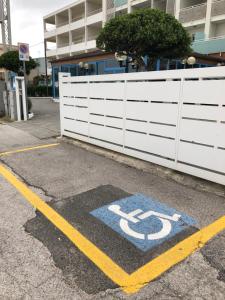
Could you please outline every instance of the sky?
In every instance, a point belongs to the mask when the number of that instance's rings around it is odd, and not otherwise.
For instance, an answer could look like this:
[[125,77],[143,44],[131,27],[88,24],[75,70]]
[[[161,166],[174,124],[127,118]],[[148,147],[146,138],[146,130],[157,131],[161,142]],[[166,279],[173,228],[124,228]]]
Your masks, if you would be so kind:
[[43,24],[43,16],[44,16],[62,7],[74,2],[76,2],[72,0],[10,0],[11,6],[11,12],[12,34],[13,44],[17,44],[19,42],[26,43],[30,44],[30,53],[33,58],[44,56],[44,46],[43,39],[44,41]]

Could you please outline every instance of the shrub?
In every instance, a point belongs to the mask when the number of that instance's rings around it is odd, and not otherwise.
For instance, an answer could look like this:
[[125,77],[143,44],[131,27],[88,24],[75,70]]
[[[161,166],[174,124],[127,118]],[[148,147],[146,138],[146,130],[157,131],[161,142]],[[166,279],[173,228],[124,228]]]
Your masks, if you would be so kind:
[[[27,91],[29,97],[46,97],[47,95],[47,87],[45,86],[38,86],[30,85],[32,86],[28,86]],[[48,96],[52,97],[52,88],[50,85],[48,88]]]

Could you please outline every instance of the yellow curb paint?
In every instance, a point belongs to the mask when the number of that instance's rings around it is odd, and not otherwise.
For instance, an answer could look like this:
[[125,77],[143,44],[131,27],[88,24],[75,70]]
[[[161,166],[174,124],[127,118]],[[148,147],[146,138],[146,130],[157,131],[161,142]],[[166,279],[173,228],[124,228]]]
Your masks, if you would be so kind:
[[190,255],[202,247],[211,239],[219,233],[225,230],[225,215],[213,223],[207,226],[179,243],[167,251],[140,268],[131,274],[127,273],[109,257],[85,237],[70,224],[59,214],[47,204],[37,195],[18,179],[7,169],[2,165],[0,165],[0,174],[10,183],[38,210],[68,238],[82,252],[107,276],[115,283],[121,287],[126,293],[130,294],[135,293],[150,282],[158,277],[172,267],[185,259]]
[[42,145],[31,147],[20,149],[4,152],[0,153],[0,157],[2,156],[6,156],[12,154],[24,152],[35,150],[48,148],[58,146],[59,144],[60,143],[56,143],[52,144]]
[[105,254],[92,243],[81,234],[60,215],[53,209],[48,205],[37,195],[32,191],[23,183],[19,180],[9,171],[4,167],[0,164],[0,174],[20,192],[25,198],[27,200],[38,210],[53,224],[66,236],[70,239],[73,244],[78,248],[106,274],[113,281],[121,287],[127,281],[129,275],[125,272]]
[[163,273],[172,267],[185,259],[196,251],[201,248],[211,239],[219,233],[225,229],[225,215],[213,223],[204,228],[182,241],[170,249],[148,263],[134,272],[130,277],[129,285],[123,290],[128,293],[133,293],[137,291],[149,282],[157,278]]

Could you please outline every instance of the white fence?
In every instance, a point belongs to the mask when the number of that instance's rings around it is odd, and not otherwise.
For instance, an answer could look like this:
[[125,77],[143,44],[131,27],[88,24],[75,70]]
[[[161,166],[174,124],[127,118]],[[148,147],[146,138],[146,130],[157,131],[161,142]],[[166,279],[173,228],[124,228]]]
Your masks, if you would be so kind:
[[62,135],[67,136],[103,147],[190,174],[200,177],[225,185],[225,67],[153,72],[94,76],[78,77],[71,77],[67,74],[60,74],[60,91],[61,131]]

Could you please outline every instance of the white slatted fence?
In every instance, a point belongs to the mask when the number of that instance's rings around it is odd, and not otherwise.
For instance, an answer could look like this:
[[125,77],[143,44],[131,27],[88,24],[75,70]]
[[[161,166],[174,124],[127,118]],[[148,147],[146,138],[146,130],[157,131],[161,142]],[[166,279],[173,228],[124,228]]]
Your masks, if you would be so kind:
[[182,70],[106,75],[78,77],[72,77],[68,74],[60,73],[60,97],[61,131],[62,135],[70,137],[100,146],[177,170],[213,181],[225,185],[225,67]]

